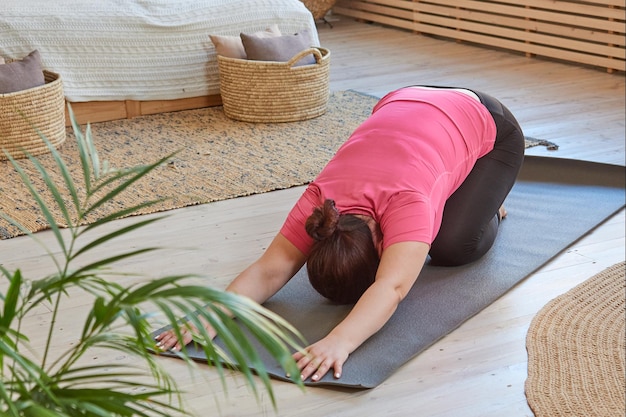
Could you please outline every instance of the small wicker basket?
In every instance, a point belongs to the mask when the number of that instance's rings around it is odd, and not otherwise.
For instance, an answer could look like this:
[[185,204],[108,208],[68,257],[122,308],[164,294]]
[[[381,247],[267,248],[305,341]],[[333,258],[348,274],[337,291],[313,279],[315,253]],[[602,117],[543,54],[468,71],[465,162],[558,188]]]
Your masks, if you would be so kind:
[[323,19],[331,8],[333,7],[337,0],[300,0],[305,6],[312,14],[315,19]]
[[45,84],[34,88],[6,94],[0,94],[0,161],[8,160],[5,151],[15,158],[25,158],[24,151],[31,155],[37,155],[49,152],[49,148],[36,131],[37,128],[56,148],[66,140],[65,115],[65,102],[62,81],[59,74],[44,70]]
[[[307,49],[299,53],[287,62],[261,61],[240,59],[218,56],[218,64],[220,80],[220,90],[225,114],[232,119],[249,122],[288,122],[305,120],[320,116],[326,112],[329,95],[329,76],[330,50],[317,47]],[[314,54],[316,63],[308,65],[294,66],[300,59],[309,54]]]

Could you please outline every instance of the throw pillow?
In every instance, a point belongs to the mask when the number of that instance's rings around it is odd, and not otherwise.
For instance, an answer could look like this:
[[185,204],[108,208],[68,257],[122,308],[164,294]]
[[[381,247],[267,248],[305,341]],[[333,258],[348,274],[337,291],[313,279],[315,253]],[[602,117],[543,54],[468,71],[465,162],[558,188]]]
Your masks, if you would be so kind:
[[0,65],[5,64],[5,61],[3,57],[1,55],[0,57]]
[[[254,60],[284,62],[288,61],[300,52],[311,47],[313,44],[309,31],[305,30],[299,33],[270,38],[260,38],[243,34],[240,35],[248,60]],[[294,65],[309,65],[316,63],[314,55],[306,55]]]
[[35,50],[21,60],[17,60],[9,63],[0,64],[0,94],[10,93],[25,90],[39,86],[45,83],[39,51]]
[[[240,36],[209,35],[218,55],[220,55],[231,58],[246,59],[247,57]],[[262,38],[267,37],[274,37],[281,36],[281,33],[276,23],[264,30],[256,32],[249,36],[254,36]]]

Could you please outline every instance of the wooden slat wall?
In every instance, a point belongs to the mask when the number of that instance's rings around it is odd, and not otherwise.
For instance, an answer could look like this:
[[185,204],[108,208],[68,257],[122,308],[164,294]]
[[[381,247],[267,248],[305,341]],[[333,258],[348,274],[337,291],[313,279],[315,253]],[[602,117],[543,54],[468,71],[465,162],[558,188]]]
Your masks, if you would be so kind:
[[604,68],[610,72],[614,70],[626,71],[625,58],[625,0],[589,0],[581,1],[559,0],[387,0],[338,0],[333,9],[333,13],[422,33],[522,52],[530,56],[537,55]]

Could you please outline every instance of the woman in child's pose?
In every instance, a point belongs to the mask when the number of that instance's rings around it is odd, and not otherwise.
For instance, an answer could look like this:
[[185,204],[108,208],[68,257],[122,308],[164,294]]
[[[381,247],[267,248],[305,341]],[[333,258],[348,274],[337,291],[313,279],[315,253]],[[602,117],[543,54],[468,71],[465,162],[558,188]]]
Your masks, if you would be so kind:
[[[355,303],[349,315],[322,339],[307,347],[306,354],[294,353],[303,378],[317,381],[332,369],[335,378],[340,378],[343,366],[349,355],[386,323],[411,288],[428,258],[435,265],[455,266],[475,261],[485,254],[494,242],[500,222],[506,214],[503,204],[515,181],[523,160],[524,136],[518,123],[506,107],[489,95],[468,89],[413,86],[391,92],[378,102],[369,118],[359,126],[295,204],[280,231],[262,256],[234,279],[227,289],[262,304],[287,283],[306,262],[310,283],[322,295],[337,303]],[[177,340],[173,331],[167,331],[156,337],[162,349],[177,349],[191,341],[191,331],[182,328],[183,341]]]

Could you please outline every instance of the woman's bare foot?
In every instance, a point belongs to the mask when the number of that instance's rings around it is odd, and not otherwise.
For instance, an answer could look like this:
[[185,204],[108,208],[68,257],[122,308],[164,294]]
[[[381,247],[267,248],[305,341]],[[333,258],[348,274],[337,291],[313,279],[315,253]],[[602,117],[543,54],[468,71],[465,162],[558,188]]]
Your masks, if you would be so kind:
[[499,209],[499,213],[498,213],[500,220],[505,219],[508,213],[505,208],[503,204]]

